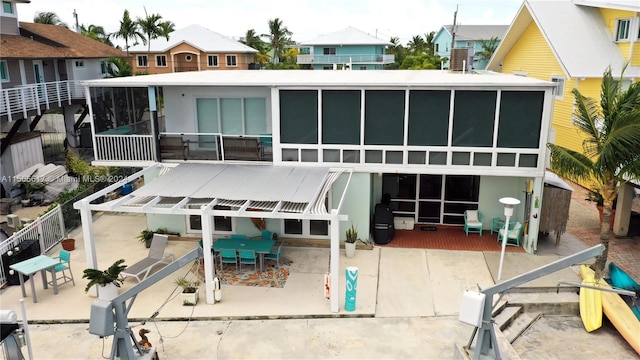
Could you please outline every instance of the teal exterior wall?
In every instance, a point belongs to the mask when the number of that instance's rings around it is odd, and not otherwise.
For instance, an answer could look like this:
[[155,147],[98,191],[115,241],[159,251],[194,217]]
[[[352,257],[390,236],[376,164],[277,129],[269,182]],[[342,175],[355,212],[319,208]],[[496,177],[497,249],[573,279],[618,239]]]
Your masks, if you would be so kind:
[[[352,224],[358,229],[358,236],[361,240],[370,241],[370,206],[371,182],[369,173],[353,173],[348,189],[345,195],[344,203],[340,212],[342,214],[349,214],[349,220],[340,223],[340,228],[341,240],[344,240],[346,231]],[[347,183],[349,175],[344,173],[334,184],[332,202],[336,208],[340,201],[340,196]]]
[[[387,52],[385,46],[371,45],[322,45],[313,47],[314,63],[313,70],[322,70],[333,64],[342,65],[348,63],[351,57],[353,65],[352,70],[381,70],[385,68],[376,57],[376,55],[383,55]],[[324,55],[324,48],[336,48],[336,55]]]
[[504,219],[504,207],[499,201],[500,198],[507,197],[512,197],[520,200],[522,202],[518,206],[514,207],[514,214],[510,221],[518,221],[523,222],[523,217],[525,213],[524,204],[525,200],[526,180],[530,178],[513,177],[481,176],[480,184],[479,211],[484,215],[484,221],[483,223],[484,229],[490,229],[491,225],[491,218],[498,217]]

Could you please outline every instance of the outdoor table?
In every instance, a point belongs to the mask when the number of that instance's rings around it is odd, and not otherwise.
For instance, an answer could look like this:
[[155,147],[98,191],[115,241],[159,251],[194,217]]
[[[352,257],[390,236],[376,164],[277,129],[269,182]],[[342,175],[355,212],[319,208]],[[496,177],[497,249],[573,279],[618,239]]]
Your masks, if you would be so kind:
[[251,239],[238,239],[224,238],[220,238],[215,241],[213,247],[214,251],[218,251],[221,249],[233,249],[237,251],[240,250],[253,250],[259,255],[260,265],[260,270],[263,271],[263,258],[264,254],[270,253],[275,243],[275,240],[269,240],[263,239],[259,240]]
[[30,284],[33,297],[33,302],[37,304],[37,300],[33,276],[33,275],[39,271],[41,272],[44,290],[48,288],[46,270],[51,268],[52,272],[52,281],[54,294],[58,294],[58,289],[57,280],[55,274],[55,266],[60,263],[58,260],[44,255],[41,255],[34,257],[12,265],[10,265],[10,268],[19,273],[19,279],[23,297],[27,297],[24,284],[24,276],[30,276]]

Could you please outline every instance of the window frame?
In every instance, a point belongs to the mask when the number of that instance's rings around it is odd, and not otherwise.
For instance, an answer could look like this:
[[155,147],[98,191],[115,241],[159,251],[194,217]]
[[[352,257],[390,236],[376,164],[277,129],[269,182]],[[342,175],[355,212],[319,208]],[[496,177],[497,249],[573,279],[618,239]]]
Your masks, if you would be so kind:
[[[225,54],[226,66],[227,67],[238,67],[238,58],[237,54]],[[230,64],[230,59],[234,59],[233,64]]]
[[[616,19],[615,33],[614,34],[616,43],[617,42],[626,42],[630,41],[630,37],[631,25],[632,23],[630,18],[623,18],[619,19]],[[621,37],[620,34],[622,28],[620,24],[626,23],[626,27],[624,29],[625,33],[625,37]]]
[[550,81],[556,83],[561,84],[558,86],[553,90],[554,94],[554,98],[557,100],[563,100],[564,98],[564,94],[566,82],[564,76],[554,75],[550,76]]
[[[137,62],[137,67],[140,68],[148,68],[148,56],[146,55],[138,55],[136,56]],[[143,60],[144,58],[144,61],[140,61]]]
[[[218,67],[220,66],[219,59],[219,55],[207,55],[207,67]],[[213,65],[211,59],[215,59],[215,63]]]
[[74,67],[80,69],[85,68],[85,65],[84,60],[75,60],[74,63]]
[[[2,14],[5,16],[10,16],[14,17],[16,16],[16,12],[13,3],[9,1],[2,1]],[[9,7],[10,11],[8,13],[6,10],[5,5],[9,5]]]
[[337,55],[337,48],[335,47],[323,47],[323,54],[324,56],[328,56]]
[[5,83],[11,82],[10,81],[10,77],[8,63],[6,60],[0,60],[0,68],[2,68],[4,69],[5,77],[1,77],[2,70],[0,70],[0,82]]
[[[155,55],[156,59],[156,67],[164,68],[168,67],[167,62],[167,56],[164,54],[157,54]],[[159,61],[162,59],[163,59],[163,61]],[[161,64],[162,63],[164,64]]]

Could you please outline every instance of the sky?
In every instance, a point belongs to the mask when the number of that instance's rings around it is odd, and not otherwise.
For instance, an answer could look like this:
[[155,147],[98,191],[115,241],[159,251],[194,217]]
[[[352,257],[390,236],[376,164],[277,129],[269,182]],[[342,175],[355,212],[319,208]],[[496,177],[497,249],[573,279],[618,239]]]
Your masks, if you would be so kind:
[[145,7],[148,14],[156,13],[173,22],[178,30],[195,23],[228,37],[237,38],[244,36],[248,29],[254,29],[257,34],[268,34],[268,21],[278,17],[293,34],[292,39],[298,42],[310,40],[322,34],[338,31],[350,26],[383,39],[398,37],[401,43],[406,44],[413,36],[439,30],[442,25],[451,24],[457,7],[457,23],[461,25],[510,25],[523,0],[340,0],[157,0],[102,0],[98,1],[82,0],[31,0],[30,4],[18,4],[19,21],[32,22],[35,14],[45,11],[55,12],[71,29],[75,28],[74,10],[78,15],[78,24],[102,26],[107,33],[116,32],[125,9],[129,11],[132,18],[145,17]]

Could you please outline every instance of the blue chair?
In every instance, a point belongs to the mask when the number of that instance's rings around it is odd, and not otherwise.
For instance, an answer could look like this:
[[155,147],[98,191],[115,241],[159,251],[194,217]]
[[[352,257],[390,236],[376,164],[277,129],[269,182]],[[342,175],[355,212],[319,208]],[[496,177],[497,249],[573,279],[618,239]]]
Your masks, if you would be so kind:
[[242,270],[242,266],[243,264],[252,265],[254,266],[254,272],[257,271],[257,257],[255,251],[256,250],[239,250],[238,252],[239,254],[240,270]]
[[222,273],[223,268],[223,264],[227,263],[232,264],[230,263],[235,264],[236,268],[236,272],[238,269],[238,258],[235,250],[233,249],[220,249],[219,253],[220,265],[220,269]]
[[231,234],[230,238],[236,240],[246,240],[247,238],[248,237],[244,234]]
[[[52,280],[55,275],[58,286],[59,285],[66,283],[70,281],[75,286],[74,278],[70,267],[70,253],[65,250],[60,250],[59,256],[54,258],[59,260],[59,264],[57,264],[52,273],[51,269],[47,269],[52,275]],[[58,277],[58,273],[62,273],[62,277]],[[53,280],[47,283],[51,285],[53,284]],[[69,273],[67,276],[67,270]]]
[[483,221],[483,217],[482,213],[477,210],[466,210],[464,213],[464,231],[468,237],[469,232],[477,233],[481,236],[482,235]]
[[277,248],[276,252],[272,250],[270,253],[266,254],[263,255],[263,258],[266,259],[271,260],[275,260],[277,264],[278,268],[280,266],[280,262],[279,261],[281,257],[282,251],[282,242]]
[[272,240],[273,238],[273,232],[268,230],[262,230],[261,235],[261,239],[268,240]]
[[[520,222],[516,222],[515,226],[507,232],[507,236],[506,245],[511,246],[520,246],[519,240],[522,235],[523,230],[523,226]],[[501,242],[504,237],[505,231],[504,229],[500,229],[498,233],[498,241]]]

